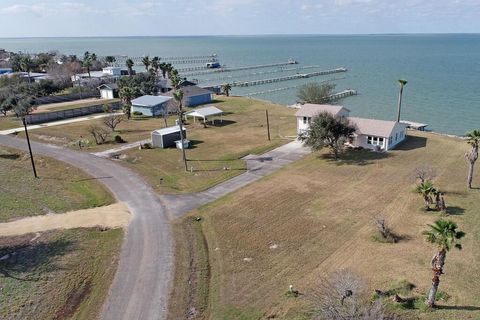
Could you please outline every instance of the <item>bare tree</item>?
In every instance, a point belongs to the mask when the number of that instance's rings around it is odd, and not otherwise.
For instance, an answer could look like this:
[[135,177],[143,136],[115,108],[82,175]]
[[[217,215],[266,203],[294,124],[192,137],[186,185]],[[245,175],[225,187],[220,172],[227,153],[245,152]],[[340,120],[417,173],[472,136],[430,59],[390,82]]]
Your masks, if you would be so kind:
[[430,166],[425,164],[415,168],[413,172],[415,179],[420,181],[420,183],[423,183],[427,181],[432,181],[436,178],[437,174],[436,169]]
[[314,306],[313,315],[313,319],[318,320],[322,319],[335,320],[355,319],[370,320],[380,320],[395,319],[395,317],[387,314],[384,309],[383,305],[378,300],[372,303],[365,291],[365,287],[361,278],[346,270],[342,270],[321,281],[319,287],[310,296]]
[[103,123],[106,127],[110,128],[113,133],[119,124],[125,120],[125,118],[123,114],[120,114],[112,113],[106,117],[103,118]]
[[89,125],[88,131],[93,137],[97,145],[99,145],[105,143],[109,135],[109,132],[104,128],[97,125],[91,125],[90,127]]
[[398,241],[387,222],[385,217],[383,216],[376,216],[374,219],[374,223],[378,231],[383,238],[388,241],[394,242]]

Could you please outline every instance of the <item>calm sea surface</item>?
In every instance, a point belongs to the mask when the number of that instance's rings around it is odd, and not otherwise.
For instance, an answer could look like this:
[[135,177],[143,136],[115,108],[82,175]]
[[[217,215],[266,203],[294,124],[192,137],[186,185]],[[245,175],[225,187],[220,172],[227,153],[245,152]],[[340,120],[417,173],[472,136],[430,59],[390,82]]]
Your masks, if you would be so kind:
[[[217,73],[191,77],[198,79],[201,85],[217,84],[226,82],[265,79],[298,73],[305,73],[345,66],[349,71],[345,73],[243,88],[232,90],[236,94],[255,94],[251,97],[270,100],[284,104],[295,103],[296,86],[308,82],[317,82],[329,80],[336,84],[337,91],[349,88],[358,90],[360,95],[344,99],[341,103],[351,109],[352,115],[385,119],[395,119],[398,90],[398,79],[403,78],[409,80],[404,92],[403,119],[429,124],[432,131],[461,135],[468,130],[480,127],[480,35],[372,35],[368,36],[256,36],[216,37],[136,37],[114,38],[50,38],[0,39],[0,47],[12,51],[33,52],[55,50],[68,54],[82,54],[87,50],[98,55],[161,56],[181,56],[217,54],[222,64],[231,67],[285,62],[292,57],[300,63],[294,66],[265,68],[227,73]],[[279,91],[256,94],[279,88],[288,88]],[[190,65],[178,65],[179,69]],[[307,66],[312,68],[297,69]]]

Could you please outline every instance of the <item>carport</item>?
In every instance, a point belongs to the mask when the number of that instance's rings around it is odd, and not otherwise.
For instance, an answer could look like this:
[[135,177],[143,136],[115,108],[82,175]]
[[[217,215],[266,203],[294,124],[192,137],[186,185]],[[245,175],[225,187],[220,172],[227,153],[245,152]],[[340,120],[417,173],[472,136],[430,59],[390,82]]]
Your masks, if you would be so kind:
[[[223,111],[213,106],[206,106],[208,107],[199,108],[193,111],[189,112],[185,114],[185,120],[189,116],[194,118],[194,122],[196,122],[196,118],[202,118],[204,122],[208,121],[208,118],[219,116],[220,117],[220,121],[223,122],[222,114],[223,116]],[[212,124],[214,124],[214,119],[212,119]]]

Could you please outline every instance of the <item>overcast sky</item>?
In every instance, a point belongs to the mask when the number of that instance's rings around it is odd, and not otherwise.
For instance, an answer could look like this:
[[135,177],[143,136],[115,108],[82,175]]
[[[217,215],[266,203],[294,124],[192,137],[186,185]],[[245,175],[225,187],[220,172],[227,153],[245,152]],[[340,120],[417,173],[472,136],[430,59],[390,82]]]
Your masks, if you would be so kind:
[[75,1],[41,0],[0,0],[0,37],[51,36],[109,36],[190,35],[238,35],[261,34],[358,34],[381,33],[475,33],[480,32],[480,0],[201,0],[159,0],[155,1],[137,0],[83,0]]

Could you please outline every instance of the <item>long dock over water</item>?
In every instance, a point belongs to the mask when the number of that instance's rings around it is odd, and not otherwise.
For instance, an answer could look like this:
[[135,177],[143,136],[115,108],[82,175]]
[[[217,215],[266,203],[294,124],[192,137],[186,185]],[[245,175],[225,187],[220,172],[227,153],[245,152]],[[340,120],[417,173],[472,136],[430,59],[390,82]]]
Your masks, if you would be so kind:
[[[242,82],[232,82],[230,85],[233,87],[246,87],[278,82],[299,79],[307,78],[325,75],[338,73],[347,72],[347,69],[342,67],[343,68],[339,68],[328,70],[319,71],[310,73],[302,74],[298,74],[280,77],[274,78],[257,80]],[[226,84],[219,84],[212,87],[220,87]]]
[[[229,68],[227,67],[223,67],[215,69],[211,69],[207,71],[199,72],[184,73],[181,75],[186,76],[194,76],[207,74],[214,73],[228,72],[239,71],[257,69],[273,67],[282,66],[286,66],[290,65],[295,64],[295,61],[286,61],[288,62],[274,63],[270,64],[256,65],[239,67],[235,67]],[[180,69],[179,72],[181,73]]]
[[[170,57],[161,57],[160,62],[164,62],[169,63],[176,65],[181,64],[194,64],[214,62],[218,62],[218,58],[216,54],[211,55],[188,56]],[[121,56],[114,56],[115,61],[112,65],[119,67],[124,67],[127,59],[131,59],[134,63],[135,66],[143,66],[143,61],[144,56],[139,57],[139,56],[135,57]],[[102,57],[101,59],[105,60],[107,57]]]

